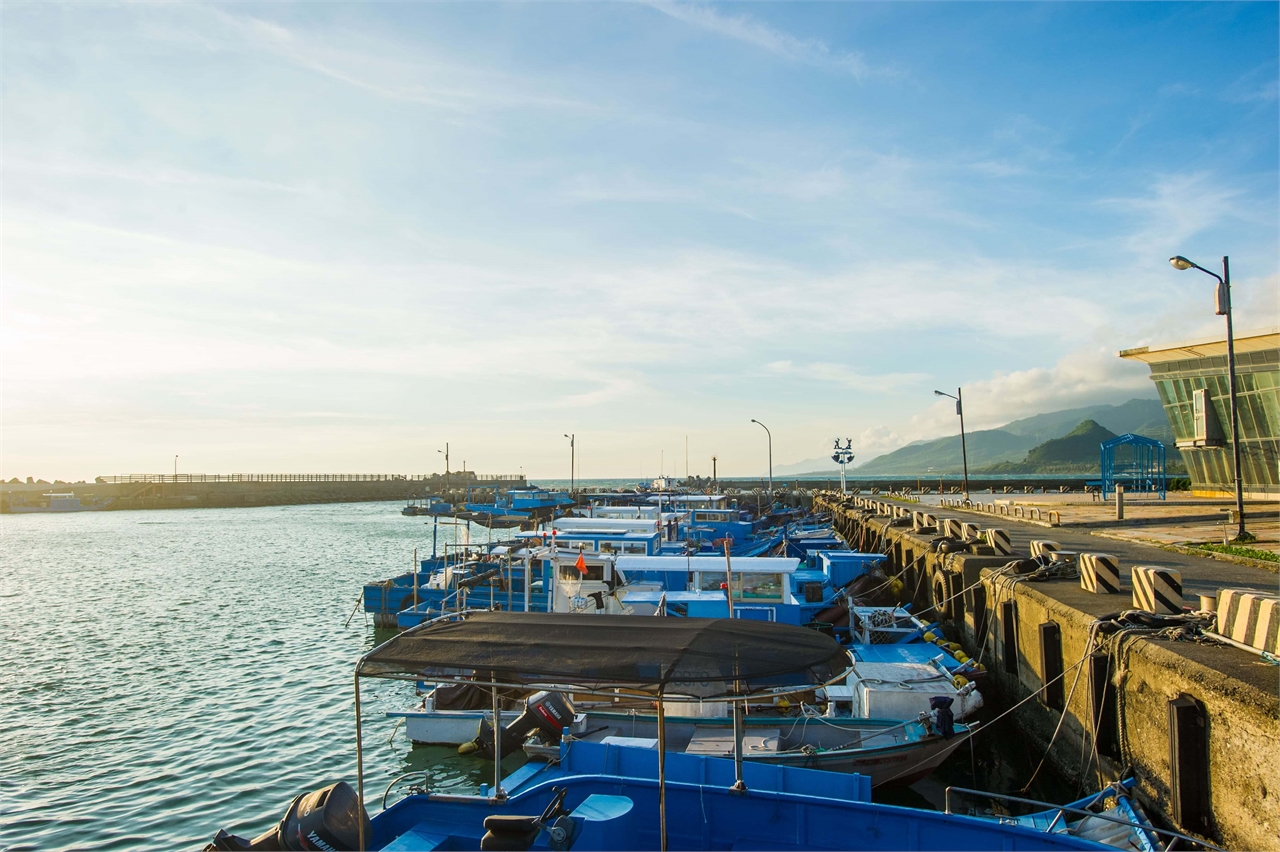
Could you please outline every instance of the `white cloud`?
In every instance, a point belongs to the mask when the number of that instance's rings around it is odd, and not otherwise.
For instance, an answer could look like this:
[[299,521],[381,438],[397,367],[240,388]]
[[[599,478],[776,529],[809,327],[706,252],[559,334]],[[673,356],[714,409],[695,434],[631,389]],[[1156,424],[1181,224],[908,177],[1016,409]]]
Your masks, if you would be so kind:
[[750,44],[782,58],[799,63],[843,71],[860,80],[873,74],[889,73],[887,69],[872,68],[859,52],[835,52],[819,39],[802,39],[767,24],[747,14],[733,15],[722,15],[711,6],[699,3],[669,2],[652,2],[651,6],[675,19],[704,29],[724,37]]
[[1248,218],[1244,189],[1226,183],[1209,172],[1164,175],[1156,178],[1148,194],[1136,197],[1117,197],[1101,199],[1098,204],[1133,213],[1138,218],[1135,227],[1124,240],[1125,248],[1141,257],[1169,257],[1182,251],[1181,247],[1193,236],[1230,218]]
[[826,362],[811,362],[797,365],[788,359],[765,364],[766,374],[801,378],[845,388],[876,393],[886,393],[901,389],[905,385],[918,384],[929,377],[924,373],[885,373],[870,375],[858,372],[842,364]]
[[[1135,397],[1154,397],[1154,391],[1147,365],[1120,359],[1115,348],[1091,346],[1074,350],[1064,355],[1052,366],[996,373],[988,379],[967,382],[963,387],[965,425],[968,430],[990,429],[1032,415],[1094,404],[1118,404]],[[940,397],[928,410],[911,418],[907,433],[914,440],[946,434],[955,429],[955,402]]]

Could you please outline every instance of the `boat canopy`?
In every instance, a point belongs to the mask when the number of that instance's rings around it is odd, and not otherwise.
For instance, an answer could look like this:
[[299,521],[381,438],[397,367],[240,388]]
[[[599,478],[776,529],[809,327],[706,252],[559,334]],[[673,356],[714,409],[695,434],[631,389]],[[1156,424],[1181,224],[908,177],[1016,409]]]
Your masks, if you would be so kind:
[[734,573],[794,573],[800,567],[800,560],[794,558],[774,557],[733,557],[730,567],[724,555],[714,554],[688,556],[619,556],[617,566],[620,570],[632,572],[647,571],[688,571],[725,573],[729,566]]
[[825,685],[843,676],[850,666],[848,654],[833,638],[813,630],[770,622],[748,620],[614,615],[600,618],[560,613],[482,612],[460,621],[437,621],[406,631],[366,654],[357,665],[356,676],[433,680],[472,677],[506,686],[554,685],[592,689],[624,688],[659,695],[679,695],[705,699],[748,695],[768,691],[791,691]]

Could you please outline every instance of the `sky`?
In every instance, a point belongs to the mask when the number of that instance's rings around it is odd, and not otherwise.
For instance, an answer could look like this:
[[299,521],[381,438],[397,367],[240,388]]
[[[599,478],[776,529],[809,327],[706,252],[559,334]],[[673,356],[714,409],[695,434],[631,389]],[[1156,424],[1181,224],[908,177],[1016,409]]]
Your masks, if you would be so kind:
[[143,472],[181,473],[442,471],[446,441],[452,468],[566,478],[573,433],[580,478],[679,476],[693,474],[763,475],[770,428],[774,465],[825,455],[833,437],[850,437],[859,463],[909,442],[956,432],[954,404],[931,393],[963,386],[970,430],[1065,407],[1155,396],[1145,365],[1117,359],[1119,349],[1224,332],[1207,275],[1173,270],[1166,259],[1180,253],[1212,268],[1230,254],[1237,330],[1276,325],[1280,269],[1277,3],[100,3],[6,2],[3,6],[0,180],[0,477],[77,478]]

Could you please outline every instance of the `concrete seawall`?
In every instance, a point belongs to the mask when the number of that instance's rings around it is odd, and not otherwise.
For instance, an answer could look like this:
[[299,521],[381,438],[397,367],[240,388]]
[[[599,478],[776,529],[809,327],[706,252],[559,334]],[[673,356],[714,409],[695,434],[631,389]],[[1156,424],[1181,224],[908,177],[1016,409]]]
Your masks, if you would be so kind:
[[[321,475],[288,478],[284,476],[248,475],[239,479],[179,475],[176,482],[170,477],[142,480],[30,486],[11,486],[0,492],[0,512],[9,512],[12,505],[41,501],[44,493],[74,493],[84,504],[105,503],[105,510],[148,509],[216,508],[407,500],[429,493],[446,495],[443,476],[367,475],[363,476]],[[518,478],[479,478],[469,472],[451,475],[447,499],[462,499],[467,486],[523,487],[525,482]]]
[[[1139,779],[1138,794],[1159,821],[1232,849],[1280,850],[1280,671],[1249,652],[1217,644],[1173,640],[1135,631],[1103,636],[1095,628],[1099,617],[1131,608],[1129,572],[1123,569],[1121,594],[1092,594],[1072,578],[1031,582],[1003,568],[1012,559],[1026,559],[1028,529],[1013,530],[1014,554],[1000,556],[978,544],[958,553],[937,553],[938,534],[930,530],[913,531],[909,504],[889,504],[897,519],[869,499],[816,495],[814,507],[832,511],[836,527],[856,548],[886,552],[921,614],[941,622],[947,635],[987,667],[982,687],[996,711],[1023,704],[980,736],[1020,736],[1034,755],[1044,755],[1062,774],[1079,778],[1085,791],[1131,773]],[[1275,593],[1274,573],[1177,555],[1190,594],[1225,585]],[[1148,547],[1151,565],[1165,563],[1171,555]],[[959,519],[996,526],[995,521],[969,516]],[[1108,551],[1110,542],[1098,541],[1096,551]],[[922,507],[942,517],[953,513]]]

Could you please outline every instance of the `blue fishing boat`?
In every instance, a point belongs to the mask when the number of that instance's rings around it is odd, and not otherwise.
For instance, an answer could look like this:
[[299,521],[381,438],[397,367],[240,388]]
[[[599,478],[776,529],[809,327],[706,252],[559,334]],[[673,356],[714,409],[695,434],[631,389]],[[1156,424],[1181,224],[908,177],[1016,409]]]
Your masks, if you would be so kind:
[[565,510],[576,503],[568,493],[551,491],[535,487],[511,490],[496,494],[491,502],[480,502],[472,499],[473,492],[489,490],[481,486],[469,486],[462,506],[453,512],[453,516],[489,527],[510,528],[529,521],[549,520],[563,514]]
[[[843,675],[848,654],[833,638],[812,630],[766,622],[485,613],[460,621],[440,621],[405,632],[361,657],[355,672],[357,790],[342,782],[296,798],[277,827],[250,842],[220,831],[210,849],[527,850],[720,849],[1106,850],[1118,848],[1075,831],[1083,819],[1122,824],[1122,817],[1067,807],[1048,807],[1049,823],[912,809],[871,802],[869,778],[745,761],[743,704],[821,687]],[[496,759],[494,782],[473,795],[413,789],[401,800],[385,808],[369,819],[365,809],[361,681],[370,677],[488,685],[496,712],[501,688],[540,689],[521,716],[523,732],[562,733],[554,761],[532,760],[505,778]],[[621,690],[656,700],[656,743],[621,736],[599,742],[575,741],[562,736],[574,713],[568,693],[614,696]],[[665,706],[671,700],[723,700],[733,707],[733,758],[668,751]],[[1126,826],[1131,848],[1147,849],[1153,828],[1133,820]],[[520,732],[493,726],[492,753],[503,755]]]
[[400,512],[406,516],[416,516],[449,515],[452,511],[452,505],[440,497],[432,495],[412,499]]

